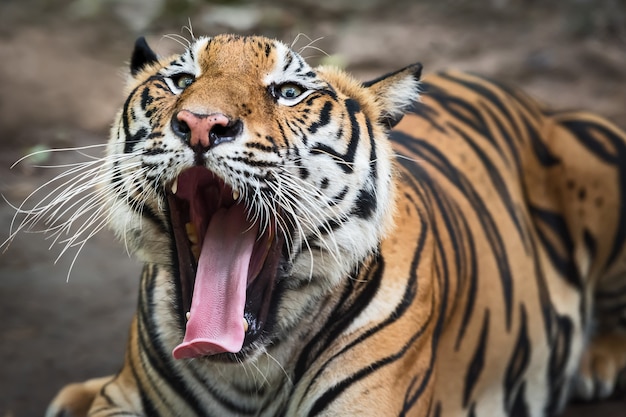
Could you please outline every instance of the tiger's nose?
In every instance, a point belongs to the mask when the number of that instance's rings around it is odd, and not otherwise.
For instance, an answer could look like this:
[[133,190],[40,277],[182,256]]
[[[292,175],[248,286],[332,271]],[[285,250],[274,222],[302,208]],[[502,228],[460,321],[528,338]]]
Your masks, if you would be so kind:
[[243,126],[240,120],[233,121],[223,114],[219,113],[207,114],[197,114],[187,110],[180,110],[172,119],[171,124],[173,132],[179,137],[189,144],[190,147],[197,151],[205,151],[222,143],[234,140],[241,133]]

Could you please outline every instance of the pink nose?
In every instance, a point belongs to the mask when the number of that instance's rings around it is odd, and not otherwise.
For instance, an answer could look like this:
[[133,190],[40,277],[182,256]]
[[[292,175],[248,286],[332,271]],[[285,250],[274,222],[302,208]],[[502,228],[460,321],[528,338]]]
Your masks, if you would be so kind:
[[182,110],[177,113],[176,118],[178,122],[174,127],[175,134],[183,135],[188,140],[191,147],[198,147],[207,149],[214,145],[215,140],[219,135],[214,132],[214,128],[217,126],[224,128],[228,128],[230,120],[224,114],[218,113],[208,115],[196,114],[186,110]]

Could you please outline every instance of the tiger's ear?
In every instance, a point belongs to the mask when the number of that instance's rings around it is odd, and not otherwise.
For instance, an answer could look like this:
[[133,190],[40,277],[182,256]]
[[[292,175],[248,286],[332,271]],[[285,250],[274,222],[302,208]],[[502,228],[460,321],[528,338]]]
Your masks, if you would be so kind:
[[131,74],[134,76],[142,70],[146,65],[158,62],[158,58],[156,54],[150,47],[144,37],[140,37],[136,40],[133,52],[131,58],[130,66]]
[[422,67],[421,63],[415,63],[399,70],[382,76],[371,81],[363,83],[363,86],[369,89],[373,94],[383,112],[380,122],[384,125],[390,128],[394,127],[399,122],[410,107],[419,98],[419,80],[421,75]]

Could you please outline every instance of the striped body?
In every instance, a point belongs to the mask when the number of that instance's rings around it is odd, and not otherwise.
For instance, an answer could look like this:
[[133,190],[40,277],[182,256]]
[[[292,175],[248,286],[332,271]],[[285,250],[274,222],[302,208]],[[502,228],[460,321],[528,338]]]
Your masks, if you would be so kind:
[[[579,364],[597,334],[611,335],[621,326],[626,309],[623,200],[626,183],[626,136],[605,120],[583,112],[551,112],[522,94],[476,76],[452,72],[426,76],[420,85],[421,99],[390,132],[386,129],[409,103],[395,97],[403,93],[416,97],[407,71],[357,87],[338,73],[306,68],[302,62],[294,74],[315,79],[303,113],[312,117],[276,122],[283,127],[258,133],[246,169],[270,170],[298,153],[285,167],[296,171],[300,181],[322,190],[305,201],[331,199],[320,210],[303,209],[318,229],[310,233],[309,223],[298,223],[297,209],[284,222],[286,236],[267,325],[261,336],[231,356],[174,359],[170,354],[184,334],[183,299],[173,228],[161,198],[188,151],[158,160],[175,142],[154,127],[168,124],[173,115],[162,92],[168,87],[158,79],[153,90],[135,86],[113,132],[109,152],[143,152],[144,163],[152,160],[146,183],[158,183],[153,192],[139,189],[131,165],[112,164],[115,180],[126,185],[113,189],[110,205],[119,219],[143,219],[141,230],[132,230],[137,221],[119,220],[118,231],[146,262],[141,281],[138,311],[131,328],[125,364],[119,374],[98,384],[74,386],[58,395],[49,413],[72,408],[79,398],[94,398],[88,407],[90,416],[342,416],[365,415],[433,416],[546,416],[561,411],[575,386],[582,397],[595,370],[579,374]],[[266,57],[272,68],[287,68],[298,60],[271,42],[220,38],[201,47],[236,44],[243,52]],[[169,66],[185,66],[185,60],[200,61],[201,49],[191,47],[192,53]],[[138,82],[150,83],[155,71],[149,64],[139,72]],[[253,134],[256,122],[243,112],[245,134]],[[236,92],[210,98],[225,108]],[[227,185],[245,193],[244,179],[236,178]],[[217,172],[231,165],[207,161],[208,168]],[[334,92],[317,99],[317,88]],[[183,90],[178,102],[195,97]],[[228,160],[237,150],[221,155]],[[320,140],[320,130],[330,136]]]
[[[398,159],[405,196],[399,208],[399,224],[407,224],[410,219],[420,219],[424,226],[415,229],[434,240],[427,261],[420,255],[418,270],[423,264],[438,287],[439,318],[444,320],[432,337],[437,340],[436,378],[434,400],[435,415],[551,415],[562,408],[567,398],[583,351],[594,326],[608,325],[606,330],[615,330],[607,318],[596,313],[612,307],[613,321],[624,309],[624,201],[626,146],[623,133],[600,118],[584,112],[550,112],[517,91],[505,89],[479,77],[455,73],[445,73],[425,79],[422,103],[391,133],[399,154],[408,157]],[[593,299],[604,287],[613,297]]]

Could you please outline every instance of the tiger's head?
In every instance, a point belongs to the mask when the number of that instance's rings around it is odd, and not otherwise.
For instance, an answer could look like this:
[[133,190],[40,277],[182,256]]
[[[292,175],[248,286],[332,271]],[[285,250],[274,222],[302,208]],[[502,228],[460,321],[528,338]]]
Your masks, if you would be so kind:
[[288,332],[305,310],[301,307],[323,296],[356,271],[361,263],[374,252],[393,223],[394,199],[393,153],[386,134],[418,96],[419,63],[368,83],[357,82],[341,70],[323,67],[313,68],[285,44],[268,38],[228,36],[196,39],[181,55],[161,59],[139,38],[132,56],[127,99],[116,117],[107,151],[112,180],[106,197],[112,228],[143,261],[168,266],[179,299],[174,309],[184,331],[184,341],[173,350],[176,358],[205,356],[227,352],[245,352]]

